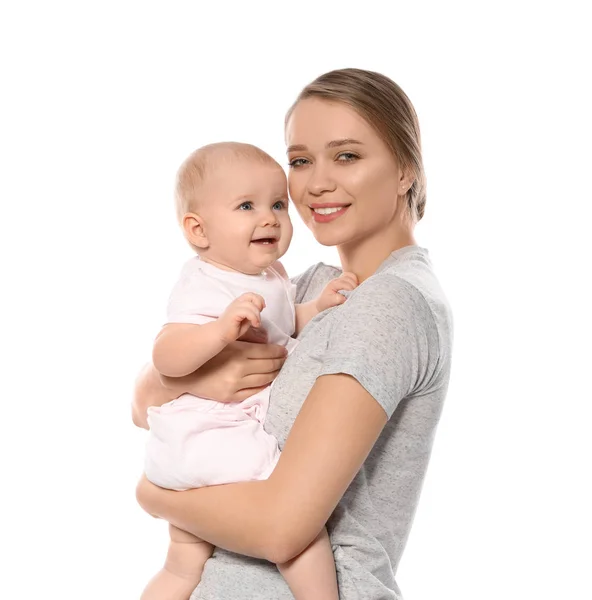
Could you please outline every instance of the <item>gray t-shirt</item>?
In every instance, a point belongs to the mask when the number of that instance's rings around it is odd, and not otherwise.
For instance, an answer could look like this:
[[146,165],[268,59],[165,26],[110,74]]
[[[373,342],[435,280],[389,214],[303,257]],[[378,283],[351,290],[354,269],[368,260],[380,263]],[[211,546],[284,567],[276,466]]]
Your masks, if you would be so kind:
[[[325,374],[346,373],[356,378],[384,409],[389,419],[373,449],[336,508],[327,525],[334,551],[341,600],[390,600],[402,598],[395,575],[414,517],[449,379],[452,342],[452,316],[444,294],[433,272],[426,249],[409,245],[393,253],[372,276],[350,293],[344,304],[320,313],[301,332],[298,346],[285,363],[272,388],[271,403],[265,427],[283,446],[301,406],[318,377]],[[206,564],[200,584],[192,596],[192,600],[288,600],[294,598],[274,564],[218,549]],[[341,274],[338,269],[319,263],[297,278],[297,302],[306,302],[316,297],[329,280]]]

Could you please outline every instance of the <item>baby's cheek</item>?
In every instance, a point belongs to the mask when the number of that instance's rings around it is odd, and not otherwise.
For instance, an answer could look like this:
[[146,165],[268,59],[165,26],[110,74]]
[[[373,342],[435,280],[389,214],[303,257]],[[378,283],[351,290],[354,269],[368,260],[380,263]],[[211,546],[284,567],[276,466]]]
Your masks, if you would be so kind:
[[289,246],[293,233],[293,226],[290,218],[286,213],[286,218],[282,225],[282,237],[285,237],[287,243]]

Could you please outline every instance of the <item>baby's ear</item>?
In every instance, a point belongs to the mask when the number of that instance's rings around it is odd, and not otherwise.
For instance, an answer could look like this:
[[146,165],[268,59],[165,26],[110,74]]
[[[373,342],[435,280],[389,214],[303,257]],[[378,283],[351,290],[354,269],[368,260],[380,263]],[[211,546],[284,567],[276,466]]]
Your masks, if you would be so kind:
[[195,213],[186,213],[183,218],[182,225],[187,240],[193,245],[201,249],[206,249],[209,247],[209,243],[205,229],[205,224],[202,218]]

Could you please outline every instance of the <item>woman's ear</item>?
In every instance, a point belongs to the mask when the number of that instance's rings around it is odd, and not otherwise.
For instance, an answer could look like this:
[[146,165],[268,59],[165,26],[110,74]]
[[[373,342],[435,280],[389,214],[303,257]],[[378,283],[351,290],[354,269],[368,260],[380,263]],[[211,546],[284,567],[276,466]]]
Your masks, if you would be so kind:
[[398,195],[403,196],[407,193],[412,186],[415,180],[414,176],[410,169],[402,169],[399,182]]
[[183,218],[182,225],[187,240],[193,245],[201,249],[207,249],[209,245],[205,229],[205,224],[202,218],[195,213],[186,213]]

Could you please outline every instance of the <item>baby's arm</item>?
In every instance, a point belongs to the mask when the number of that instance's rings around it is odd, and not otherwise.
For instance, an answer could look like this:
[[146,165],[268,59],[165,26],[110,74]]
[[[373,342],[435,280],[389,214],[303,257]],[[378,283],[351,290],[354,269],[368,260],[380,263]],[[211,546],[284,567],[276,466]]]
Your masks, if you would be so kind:
[[245,293],[232,302],[217,320],[201,325],[181,323],[170,323],[164,326],[155,340],[152,357],[155,368],[163,375],[171,377],[182,377],[193,372],[224,349],[226,345],[242,336],[251,326],[260,327],[260,313],[265,305],[263,298],[257,294]]
[[161,330],[155,340],[152,357],[155,368],[163,375],[171,377],[182,377],[193,372],[218,353],[227,345],[223,340],[221,323],[217,320],[210,323],[201,325],[180,323],[174,323],[166,324]]
[[346,299],[343,295],[339,293],[339,290],[352,290],[359,284],[356,275],[345,271],[341,276],[330,281],[319,296],[314,300],[301,304],[297,304],[295,308],[296,316],[296,322],[295,333],[299,334],[308,322],[319,313],[327,309],[343,303]]

